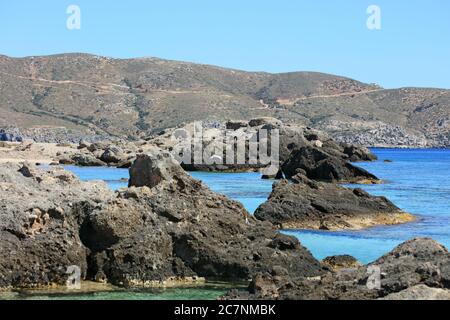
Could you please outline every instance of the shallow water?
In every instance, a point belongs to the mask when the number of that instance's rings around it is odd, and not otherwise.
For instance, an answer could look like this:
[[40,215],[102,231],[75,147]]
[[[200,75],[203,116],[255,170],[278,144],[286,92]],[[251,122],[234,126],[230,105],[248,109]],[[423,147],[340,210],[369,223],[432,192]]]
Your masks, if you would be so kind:
[[133,290],[118,289],[114,291],[104,291],[88,293],[78,293],[66,291],[62,292],[49,292],[36,290],[32,291],[0,292],[0,300],[214,300],[223,295],[230,289],[237,287],[230,284],[218,283],[210,283],[203,286],[159,289]]
[[[382,179],[387,183],[376,185],[366,185],[358,186],[375,195],[382,195],[387,197],[403,210],[414,214],[421,218],[417,222],[397,226],[377,227],[360,231],[331,232],[323,231],[284,231],[299,238],[303,244],[312,252],[314,256],[320,259],[330,255],[343,254],[349,254],[354,256],[364,263],[370,262],[391,250],[401,242],[418,236],[432,237],[450,248],[450,150],[410,150],[388,149],[373,149],[374,153],[378,155],[379,161],[368,163],[357,163]],[[266,200],[271,191],[273,181],[267,180],[262,180],[258,173],[214,173],[192,172],[192,176],[201,180],[213,190],[224,194],[243,203],[250,212],[254,212],[258,205]],[[128,170],[124,169],[104,168],[80,168],[67,166],[83,180],[103,179],[113,188],[126,187],[127,183],[118,180],[128,177]],[[392,163],[384,163],[385,159],[392,160]]]
[[[364,263],[371,262],[392,249],[403,241],[416,237],[431,237],[450,248],[450,150],[408,150],[386,149],[373,149],[374,153],[378,155],[380,161],[369,163],[363,163],[357,164],[370,171],[386,182],[380,185],[360,186],[372,194],[385,196],[395,203],[398,207],[419,217],[418,221],[403,225],[380,227],[359,231],[331,232],[294,231],[285,232],[298,237],[301,241],[316,257],[320,259],[330,255],[343,254],[349,254],[354,256]],[[392,160],[392,163],[384,163],[385,159]]]

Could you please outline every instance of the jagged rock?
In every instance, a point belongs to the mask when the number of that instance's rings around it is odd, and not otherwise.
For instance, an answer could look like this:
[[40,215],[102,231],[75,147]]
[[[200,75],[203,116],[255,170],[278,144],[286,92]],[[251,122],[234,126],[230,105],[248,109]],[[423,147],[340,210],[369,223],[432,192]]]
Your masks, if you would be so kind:
[[85,241],[92,250],[91,268],[96,273],[101,271],[112,283],[134,285],[139,283],[144,285],[172,276],[197,276],[224,279],[242,280],[261,270],[267,271],[277,266],[284,268],[290,273],[311,276],[321,274],[325,270],[295,238],[280,235],[270,223],[261,222],[252,217],[239,203],[211,191],[200,182],[190,177],[168,153],[154,148],[152,154],[139,156],[130,170],[130,188],[119,192],[118,198],[105,204],[90,215],[89,226],[91,231],[87,233],[96,235]]
[[377,177],[364,169],[354,166],[345,159],[332,155],[324,150],[324,148],[319,148],[311,146],[306,146],[295,150],[291,153],[288,159],[282,164],[281,168],[286,177],[287,178],[291,178],[298,173],[298,169],[304,170],[309,178],[314,180],[335,182],[358,183],[375,183],[379,181]]
[[363,265],[355,258],[349,255],[337,255],[339,256],[334,256],[326,257],[326,258],[322,260],[322,263],[327,266],[331,269],[337,271],[343,269],[359,267]]
[[66,271],[68,267],[74,265],[80,268],[82,278],[86,275],[87,269],[86,257],[88,252],[79,238],[79,207],[84,206],[95,206],[97,202],[102,200],[112,195],[104,183],[93,183],[81,182],[73,175],[59,168],[55,168],[48,171],[39,170],[30,164],[25,164],[21,166],[13,164],[8,165],[2,164],[0,170],[0,288],[15,287],[30,287],[57,284],[64,284],[68,278]]
[[[268,163],[248,163],[249,155],[249,141],[253,140],[268,146],[270,151],[272,133],[278,130],[279,134],[279,159],[274,159],[276,167],[286,162],[284,168],[289,172],[296,169],[301,165],[291,158],[292,153],[303,148],[310,153],[315,150],[319,151],[323,157],[319,160],[326,160],[317,168],[312,168],[316,163],[316,159],[311,159],[307,166],[311,171],[315,169],[318,173],[323,175],[323,179],[328,179],[334,175],[336,179],[346,178],[354,181],[362,179],[376,181],[376,177],[359,168],[352,166],[348,161],[352,160],[361,161],[377,158],[367,149],[349,145],[339,144],[322,132],[305,127],[288,124],[284,124],[279,120],[272,118],[257,118],[248,122],[234,121],[229,121],[224,127],[202,128],[202,150],[214,151],[211,158],[203,159],[202,163],[196,162],[191,152],[191,161],[187,163],[182,162],[182,167],[189,171],[219,171],[238,172],[255,171],[267,167]],[[151,143],[165,150],[172,152],[179,149],[179,141],[173,138],[182,134],[194,137],[194,124],[189,124],[181,128],[168,130],[163,134],[149,141]],[[239,142],[246,141],[245,148],[244,163],[236,161],[237,146],[233,145],[227,149],[220,145],[214,148],[218,140],[222,141],[226,134],[230,135],[230,130],[234,130],[233,134]],[[228,150],[233,150],[234,162],[230,163],[226,162]],[[266,130],[268,134],[267,140],[259,134],[260,130]],[[185,145],[193,151],[196,146],[191,141]],[[271,174],[276,175],[276,172]]]
[[76,177],[59,168],[47,172],[27,167],[21,170],[0,166],[1,207],[0,212],[0,288],[9,287],[37,286],[54,283],[63,284],[67,278],[65,274],[67,264],[80,266],[82,278],[128,286],[150,286],[163,283],[169,279],[187,279],[199,277],[227,280],[245,280],[255,273],[281,269],[295,276],[317,276],[327,271],[295,238],[279,234],[271,223],[258,221],[246,211],[241,204],[213,192],[200,182],[192,178],[165,152],[152,148],[148,155],[140,155],[131,169],[131,186],[114,194],[102,184],[80,182]]
[[174,176],[184,174],[183,170],[169,152],[153,147],[144,154],[138,155],[136,160],[130,168],[130,177],[129,186],[134,186],[139,187],[146,186],[152,188],[164,180],[171,181]]
[[436,298],[448,298],[450,267],[450,255],[446,248],[431,239],[419,238],[405,242],[384,256],[369,265],[348,269],[342,269],[336,272],[331,272],[321,276],[312,278],[302,277],[298,278],[287,276],[279,276],[269,273],[255,275],[248,289],[244,292],[235,290],[230,291],[225,298],[230,299],[259,299],[330,300],[369,300],[382,298],[393,299]]
[[241,128],[245,128],[249,125],[248,121],[242,120],[229,120],[231,121],[227,121],[225,127],[226,125],[226,129],[231,130],[237,130]]
[[313,181],[301,174],[297,174],[293,179],[293,183],[283,180],[274,184],[272,192],[268,200],[257,208],[255,215],[258,219],[269,221],[285,229],[320,229],[327,230],[360,229],[372,226],[395,224],[413,221],[413,216],[403,212],[385,197],[372,196],[361,189],[353,189],[345,188],[335,184]]
[[78,166],[105,166],[106,164],[92,155],[88,154],[75,154],[69,159],[72,160],[72,163]]
[[367,161],[373,161],[377,160],[377,156],[370,152],[367,148],[350,144],[343,143],[342,145],[343,149],[343,153],[344,153],[348,156],[348,160],[352,162]]

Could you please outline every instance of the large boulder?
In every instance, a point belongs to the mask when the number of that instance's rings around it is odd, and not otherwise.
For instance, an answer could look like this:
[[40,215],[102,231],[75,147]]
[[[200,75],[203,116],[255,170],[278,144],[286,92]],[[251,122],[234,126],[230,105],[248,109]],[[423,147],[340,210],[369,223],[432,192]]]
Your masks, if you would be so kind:
[[297,174],[291,181],[285,180],[275,183],[268,200],[257,208],[255,215],[258,219],[272,222],[284,229],[300,229],[329,230],[360,229],[378,225],[388,225],[409,222],[415,220],[413,216],[402,211],[386,198],[370,195],[361,189],[352,189],[329,183],[314,181],[301,174]]
[[315,180],[332,182],[347,183],[376,183],[379,181],[377,177],[369,172],[350,163],[347,160],[329,153],[320,148],[313,146],[305,146],[294,150],[292,152],[286,161],[282,164],[281,169],[286,178],[291,178],[297,174],[301,170],[305,172],[308,178]]
[[87,274],[87,259],[88,251],[81,241],[79,233],[79,224],[82,219],[80,207],[90,206],[94,207],[99,202],[113,195],[103,182],[93,183],[80,182],[74,175],[59,168],[52,169],[47,172],[38,169],[30,165],[2,164],[0,170],[0,288],[15,287],[29,287],[59,284],[64,284],[68,278],[66,272],[71,265],[79,268],[82,278]]
[[163,181],[167,181],[171,182],[174,176],[184,175],[184,171],[176,160],[172,156],[169,152],[160,149],[156,147],[153,147],[148,150],[146,154],[142,154],[138,155],[135,161],[129,170],[130,174],[129,186],[140,187],[146,186],[151,188]]

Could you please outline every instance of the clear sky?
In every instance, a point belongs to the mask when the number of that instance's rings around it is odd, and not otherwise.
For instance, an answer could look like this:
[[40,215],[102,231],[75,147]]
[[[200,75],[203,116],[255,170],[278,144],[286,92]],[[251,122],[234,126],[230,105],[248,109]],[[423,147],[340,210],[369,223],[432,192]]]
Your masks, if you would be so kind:
[[[317,71],[347,76],[366,82],[374,82],[386,87],[414,86],[450,88],[450,1],[446,0],[270,0],[113,0],[0,0],[0,54],[17,57],[72,52],[83,52],[122,58],[149,56],[210,64],[252,71],[284,72],[291,71]],[[78,5],[81,11],[81,30],[68,30],[65,24],[69,15],[65,12],[70,4]],[[369,16],[366,11],[370,5],[377,5],[381,10],[381,30],[369,30],[365,24]]]

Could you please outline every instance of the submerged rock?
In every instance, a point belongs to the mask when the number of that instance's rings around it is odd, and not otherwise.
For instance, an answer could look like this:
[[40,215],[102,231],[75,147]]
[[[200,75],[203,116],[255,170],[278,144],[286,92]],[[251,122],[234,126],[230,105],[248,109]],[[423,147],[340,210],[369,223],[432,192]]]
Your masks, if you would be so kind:
[[256,218],[274,223],[284,229],[302,229],[327,230],[360,229],[378,225],[386,225],[403,223],[415,220],[413,216],[402,211],[385,197],[372,196],[361,189],[350,189],[334,184],[311,180],[301,174],[297,174],[290,183],[287,179],[274,184],[272,192],[267,201],[258,207],[255,213]]

